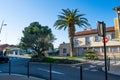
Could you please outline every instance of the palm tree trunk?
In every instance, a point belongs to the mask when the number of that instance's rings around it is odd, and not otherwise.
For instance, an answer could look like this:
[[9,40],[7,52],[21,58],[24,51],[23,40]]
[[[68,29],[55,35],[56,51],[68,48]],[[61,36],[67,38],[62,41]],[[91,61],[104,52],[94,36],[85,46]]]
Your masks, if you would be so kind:
[[68,35],[69,33],[70,43],[70,56],[72,57],[74,53],[74,40],[73,42],[74,39],[75,29],[74,25],[70,24],[69,23],[68,33],[69,31]]
[[70,37],[70,56],[72,57],[74,53],[74,46],[73,37]]

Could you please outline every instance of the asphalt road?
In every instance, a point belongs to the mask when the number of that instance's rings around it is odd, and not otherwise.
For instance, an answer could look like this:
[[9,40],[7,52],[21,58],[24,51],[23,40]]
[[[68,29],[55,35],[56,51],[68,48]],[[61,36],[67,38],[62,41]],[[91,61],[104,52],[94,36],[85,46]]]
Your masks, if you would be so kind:
[[[78,65],[72,66],[74,65],[66,65],[56,64],[52,64],[52,80],[80,80],[80,66]],[[83,69],[82,67],[83,75],[83,80],[105,80],[105,75],[104,73],[101,69],[102,65],[98,65],[87,63],[82,65]],[[30,65],[29,69],[29,73],[31,77],[32,76],[43,78],[47,80],[51,79],[50,78],[50,67],[49,63],[36,63],[30,62],[29,67]],[[28,65],[29,64],[27,64],[29,60],[28,58],[24,58],[10,57],[11,61],[11,73],[14,74],[19,74],[26,75],[27,77]],[[9,71],[9,63],[0,63],[0,73],[8,73]],[[108,80],[120,80],[120,76],[109,74],[108,76]]]

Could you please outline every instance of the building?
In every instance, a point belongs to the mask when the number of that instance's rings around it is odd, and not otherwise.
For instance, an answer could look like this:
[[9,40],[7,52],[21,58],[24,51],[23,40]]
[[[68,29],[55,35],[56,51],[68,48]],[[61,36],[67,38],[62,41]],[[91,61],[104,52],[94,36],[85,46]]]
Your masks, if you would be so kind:
[[[104,54],[103,41],[102,37],[98,36],[98,34],[97,29],[86,29],[88,30],[80,31],[75,33],[74,41],[74,45],[75,51],[74,55],[79,56],[81,56],[86,50],[90,49],[94,50],[94,53],[98,55],[103,56]],[[113,9],[116,13],[117,11],[117,18],[114,19],[114,26],[108,27],[106,29],[106,39],[107,41],[106,46],[106,50],[107,56],[112,57],[120,57],[120,6],[116,7]],[[65,55],[70,53],[70,44],[68,44],[62,43],[64,44],[60,44],[60,55]]]
[[[86,29],[88,30],[80,31],[75,33],[74,42],[75,53],[73,54],[76,56],[81,56],[86,50],[90,49],[94,51],[94,53],[98,55],[98,56],[102,56],[104,55],[104,51],[103,38],[99,36],[98,35],[97,29]],[[112,57],[120,57],[120,6],[116,7],[115,6],[114,11],[118,12],[117,13],[117,18],[114,19],[114,26],[108,27],[106,29],[106,39],[107,41],[106,46],[106,50],[107,56]],[[60,44],[60,55],[64,56],[69,55],[70,51],[70,44],[62,43],[64,44]]]
[[[76,32],[74,39],[74,46],[76,50],[76,55],[79,56],[83,54],[86,50],[90,49],[94,50],[94,52],[98,55],[103,56],[104,54],[103,42],[103,38],[99,36],[98,37],[97,30],[98,29],[88,29],[90,30],[85,30],[80,32]],[[117,38],[116,40],[115,33],[115,27],[113,26],[111,27],[107,27],[106,30],[106,37],[108,40],[108,42],[106,44],[106,52],[109,57],[120,56],[120,42]]]
[[68,43],[62,42],[64,43],[60,44],[59,49],[59,56],[66,56],[70,54],[70,44]]
[[[94,50],[95,54],[100,55],[98,56],[102,56],[104,55],[103,40],[102,42],[103,38],[99,36],[98,37],[97,29],[88,29],[83,31],[77,32],[75,33],[74,42],[74,47],[76,51],[75,56],[81,56],[85,51],[90,49]],[[107,27],[106,30],[106,37],[108,40],[108,42],[106,44],[106,51],[108,56],[110,57],[119,56],[120,58],[120,43],[119,39],[116,39],[115,31],[115,27],[113,26],[109,27]],[[64,43],[63,41],[62,45],[61,43],[59,48],[60,52],[59,55],[62,56],[66,56],[70,54],[70,44],[68,43]]]

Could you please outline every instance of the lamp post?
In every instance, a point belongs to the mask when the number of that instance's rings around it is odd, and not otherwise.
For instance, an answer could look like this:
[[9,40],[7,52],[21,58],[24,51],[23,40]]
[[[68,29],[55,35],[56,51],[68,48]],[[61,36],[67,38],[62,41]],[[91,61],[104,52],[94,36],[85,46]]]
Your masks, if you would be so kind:
[[[0,33],[1,35],[2,27],[8,25],[4,23],[4,21],[3,19],[0,29]],[[0,41],[1,41],[1,40],[0,39]]]
[[116,13],[117,12],[118,17],[118,21],[119,31],[120,33],[120,6],[116,7],[113,9]]
[[4,21],[3,19],[0,29],[0,34],[2,30],[2,27],[8,25],[4,23]]

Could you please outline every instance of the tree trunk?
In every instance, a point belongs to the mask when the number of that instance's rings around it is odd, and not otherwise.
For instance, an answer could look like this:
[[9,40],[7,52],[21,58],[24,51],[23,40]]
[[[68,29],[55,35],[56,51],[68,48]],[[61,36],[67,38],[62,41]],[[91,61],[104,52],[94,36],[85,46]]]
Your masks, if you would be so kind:
[[74,25],[70,24],[69,25],[68,32],[70,40],[70,56],[72,57],[74,53],[74,39],[75,29]]
[[70,37],[70,56],[72,57],[74,53],[74,48],[73,37]]

